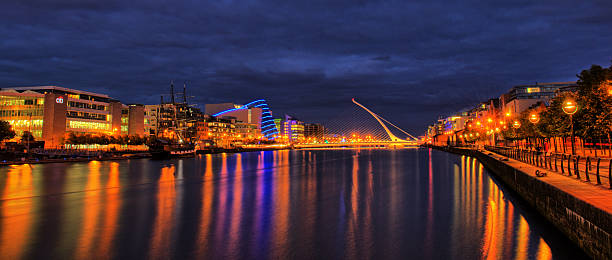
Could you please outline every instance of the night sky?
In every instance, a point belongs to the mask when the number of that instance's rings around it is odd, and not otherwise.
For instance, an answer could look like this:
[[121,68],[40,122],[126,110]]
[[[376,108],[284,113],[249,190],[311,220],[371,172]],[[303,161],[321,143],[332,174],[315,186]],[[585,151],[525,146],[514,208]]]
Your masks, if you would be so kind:
[[169,93],[169,83],[172,79],[180,86],[187,79],[191,102],[198,104],[225,102],[245,103],[260,98],[267,99],[276,117],[288,112],[304,121],[321,122],[336,120],[341,111],[352,108],[351,98],[355,97],[376,112],[415,134],[422,134],[436,118],[499,95],[515,85],[543,82],[576,80],[576,74],[593,64],[609,65],[612,58],[612,1],[507,1],[457,1],[450,3],[431,1],[336,1],[330,0],[284,1],[163,1],[151,0],[134,3],[127,1],[64,0],[58,1],[3,1],[0,6],[0,87],[39,85],[54,85],[108,94],[126,103],[152,104],[159,101],[159,95]]

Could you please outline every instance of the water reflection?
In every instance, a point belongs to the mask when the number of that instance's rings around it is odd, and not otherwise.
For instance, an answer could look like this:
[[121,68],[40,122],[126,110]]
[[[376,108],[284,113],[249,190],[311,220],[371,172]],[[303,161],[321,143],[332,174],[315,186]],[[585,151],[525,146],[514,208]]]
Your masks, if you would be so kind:
[[31,198],[32,194],[32,166],[27,165],[9,166],[7,173],[0,177],[3,185],[2,196],[5,200],[0,201],[2,209],[2,214],[0,231],[2,232],[0,238],[0,255],[8,259],[18,259],[22,257],[31,233],[31,228],[35,219],[32,213],[36,199]]
[[175,225],[175,219],[174,217],[176,201],[177,202],[175,184],[175,166],[172,165],[161,168],[161,174],[158,181],[158,185],[157,204],[155,220],[153,227],[153,233],[149,250],[149,257],[152,257],[164,255],[170,255],[173,240],[171,238],[172,232]]
[[406,257],[432,259],[542,259],[583,257],[570,243],[522,206],[493,180],[477,160],[467,157],[423,149],[419,150],[346,150],[282,151],[233,154],[203,155],[196,158],[167,161],[134,160],[115,162],[110,161],[66,164],[19,165],[0,168],[0,258],[143,258],[275,259],[312,258],[332,259],[349,258],[402,258]]

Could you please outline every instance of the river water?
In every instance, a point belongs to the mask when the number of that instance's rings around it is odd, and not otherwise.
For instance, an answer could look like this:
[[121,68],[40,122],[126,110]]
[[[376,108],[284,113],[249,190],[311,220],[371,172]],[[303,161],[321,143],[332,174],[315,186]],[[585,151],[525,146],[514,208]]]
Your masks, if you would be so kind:
[[479,162],[472,158],[428,149],[405,149],[401,150],[304,150],[256,152],[233,154],[202,155],[192,159],[154,161],[147,159],[5,166],[0,168],[0,259],[176,258],[223,259],[549,259],[581,259],[585,257],[578,249],[511,192],[500,185]]

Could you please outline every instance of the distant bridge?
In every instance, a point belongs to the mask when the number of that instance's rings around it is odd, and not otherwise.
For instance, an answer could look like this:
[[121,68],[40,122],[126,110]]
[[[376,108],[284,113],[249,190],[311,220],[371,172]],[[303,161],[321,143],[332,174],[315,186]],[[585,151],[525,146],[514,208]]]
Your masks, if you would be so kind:
[[[391,148],[416,147],[419,145],[419,140],[415,137],[367,108],[358,102],[353,97],[352,102],[370,114],[383,128],[390,139],[390,141],[377,140],[355,141],[349,141],[333,143],[302,143],[294,145],[295,148],[340,148],[344,147],[349,148]],[[385,123],[387,123],[396,129],[407,135],[408,139],[402,139],[393,134]]]

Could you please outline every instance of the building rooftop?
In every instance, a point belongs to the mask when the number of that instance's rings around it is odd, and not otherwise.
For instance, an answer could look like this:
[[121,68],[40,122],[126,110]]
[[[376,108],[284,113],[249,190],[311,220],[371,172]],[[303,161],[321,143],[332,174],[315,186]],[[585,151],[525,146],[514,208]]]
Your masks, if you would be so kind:
[[568,82],[556,82],[540,83],[536,82],[533,84],[527,84],[517,85],[513,87],[524,87],[543,86],[562,86],[573,85],[577,83],[576,81],[570,81]]
[[108,95],[104,94],[97,93],[79,90],[66,88],[57,86],[28,86],[26,87],[12,87],[0,88],[0,90],[4,91],[7,90],[14,90],[19,92],[30,91],[34,91],[39,92],[47,90],[52,91],[54,90],[73,94],[82,94],[86,95],[99,97],[111,99]]

